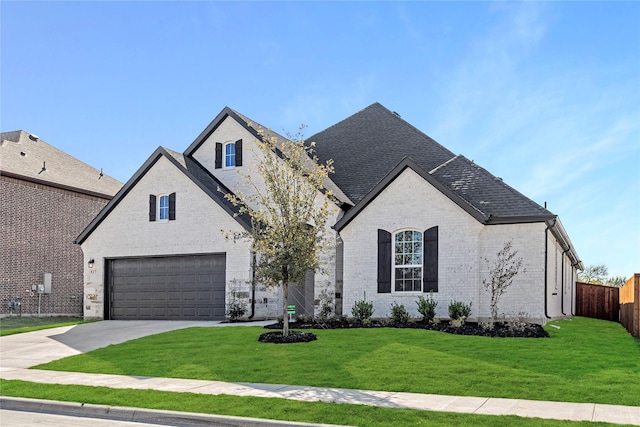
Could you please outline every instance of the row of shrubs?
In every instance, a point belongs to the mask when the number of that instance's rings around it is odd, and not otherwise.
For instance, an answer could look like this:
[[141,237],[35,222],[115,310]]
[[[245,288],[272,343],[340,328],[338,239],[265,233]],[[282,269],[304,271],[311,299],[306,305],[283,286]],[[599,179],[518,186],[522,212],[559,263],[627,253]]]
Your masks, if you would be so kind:
[[[355,302],[351,310],[354,318],[358,321],[364,324],[370,323],[374,310],[373,303],[366,300],[366,294],[363,299]],[[435,318],[435,312],[438,302],[433,299],[433,295],[429,294],[428,299],[421,295],[416,302],[418,311],[421,315],[424,322],[433,322]],[[465,319],[470,316],[472,303],[466,304],[463,302],[453,300],[448,307],[448,312],[450,317],[453,322],[464,323]],[[407,324],[411,317],[403,304],[398,304],[394,301],[391,305],[391,311],[388,319],[393,323],[400,324]]]
[[[351,311],[355,320],[363,324],[370,324],[374,311],[373,302],[366,301],[366,293],[363,299],[355,302]],[[432,294],[429,294],[428,299],[421,295],[416,302],[418,311],[421,315],[424,322],[433,322],[435,318],[435,312],[438,302],[434,299]],[[460,324],[470,315],[472,303],[466,304],[464,302],[453,300],[448,307],[448,312],[452,322]],[[404,305],[393,302],[391,306],[391,312],[389,316],[390,322],[396,324],[407,324],[410,319],[410,315]],[[246,314],[246,305],[234,298],[227,309],[227,316],[231,322],[234,322]],[[323,309],[320,314],[320,318],[327,318],[331,312],[330,308],[327,310]]]

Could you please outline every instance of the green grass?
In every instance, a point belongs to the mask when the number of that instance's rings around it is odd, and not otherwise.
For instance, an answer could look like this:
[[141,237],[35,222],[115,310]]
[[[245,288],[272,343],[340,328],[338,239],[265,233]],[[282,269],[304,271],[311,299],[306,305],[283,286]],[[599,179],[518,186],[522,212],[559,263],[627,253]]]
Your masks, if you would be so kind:
[[160,377],[188,378],[234,382],[271,383],[439,394],[631,405],[640,405],[640,352],[634,340],[619,324],[586,318],[552,322],[561,329],[547,326],[551,338],[541,339],[511,339],[453,335],[432,331],[405,329],[373,329],[317,330],[318,340],[310,343],[282,345],[258,343],[256,338],[265,330],[253,327],[231,328],[194,328],[169,332],[136,340],[38,366],[39,369]]
[[302,402],[282,399],[232,396],[222,395],[216,396],[186,393],[177,393],[148,390],[114,389],[98,387],[41,384],[29,382],[0,380],[0,387],[3,395],[107,405],[145,408],[152,409],[238,416],[315,423],[325,423],[372,427],[401,426],[452,426],[483,427],[488,426],[503,427],[588,427],[611,426],[605,423],[575,422],[511,416],[493,416],[412,410],[317,402]]
[[0,318],[0,336],[4,336],[27,332],[30,332],[45,329],[85,323],[83,319],[79,317],[21,317],[16,316],[10,317]]

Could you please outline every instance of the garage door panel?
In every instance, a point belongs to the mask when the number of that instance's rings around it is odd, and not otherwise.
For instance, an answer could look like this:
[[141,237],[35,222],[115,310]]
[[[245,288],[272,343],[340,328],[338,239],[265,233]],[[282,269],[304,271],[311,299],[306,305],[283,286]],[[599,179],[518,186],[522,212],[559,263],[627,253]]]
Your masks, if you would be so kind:
[[110,260],[108,284],[111,297],[109,318],[114,319],[130,320],[139,319],[165,319],[220,320],[224,319],[225,295],[225,273],[226,259],[223,253],[213,255],[183,256],[150,258],[131,258]]

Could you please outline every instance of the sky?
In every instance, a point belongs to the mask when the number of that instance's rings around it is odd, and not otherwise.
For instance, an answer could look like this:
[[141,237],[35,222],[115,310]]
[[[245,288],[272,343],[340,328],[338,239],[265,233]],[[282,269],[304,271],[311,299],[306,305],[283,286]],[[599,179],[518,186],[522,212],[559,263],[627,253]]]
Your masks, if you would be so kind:
[[159,145],[182,152],[226,105],[275,131],[295,133],[302,124],[308,137],[378,101],[455,153],[462,154],[559,216],[585,266],[605,263],[611,276],[629,276],[640,271],[640,2],[323,2],[19,1],[0,1],[0,131],[23,130],[125,183]]

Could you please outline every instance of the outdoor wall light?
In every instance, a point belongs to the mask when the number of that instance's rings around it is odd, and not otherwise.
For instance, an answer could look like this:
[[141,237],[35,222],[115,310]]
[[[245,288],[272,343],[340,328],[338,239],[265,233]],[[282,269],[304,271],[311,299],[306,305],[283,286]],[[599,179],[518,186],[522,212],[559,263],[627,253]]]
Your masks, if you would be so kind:
[[88,261],[88,265],[89,269],[92,269],[94,265],[95,262],[93,258],[92,258]]

